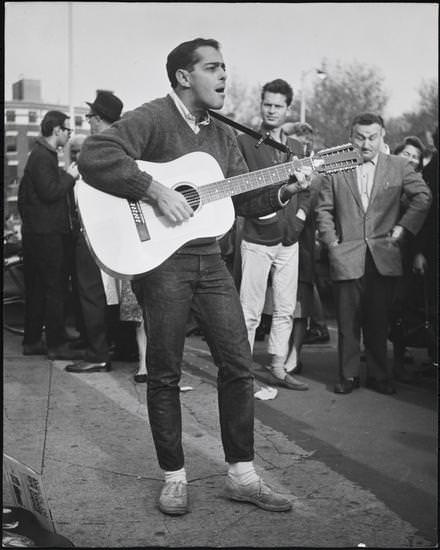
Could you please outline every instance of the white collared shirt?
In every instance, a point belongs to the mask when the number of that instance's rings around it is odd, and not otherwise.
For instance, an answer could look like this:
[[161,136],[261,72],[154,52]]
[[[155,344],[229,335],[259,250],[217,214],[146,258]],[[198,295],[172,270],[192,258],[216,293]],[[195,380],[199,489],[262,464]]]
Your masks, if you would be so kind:
[[375,172],[377,164],[378,156],[377,154],[371,161],[364,162],[364,163],[356,167],[358,188],[361,196],[363,207],[366,212],[368,206],[374,181]]
[[197,122],[196,118],[188,109],[174,90],[170,90],[170,95],[174,102],[178,110],[191,129],[193,130],[196,135],[200,130],[200,126],[207,125],[210,123],[210,118],[209,113],[206,113],[206,117],[201,121]]

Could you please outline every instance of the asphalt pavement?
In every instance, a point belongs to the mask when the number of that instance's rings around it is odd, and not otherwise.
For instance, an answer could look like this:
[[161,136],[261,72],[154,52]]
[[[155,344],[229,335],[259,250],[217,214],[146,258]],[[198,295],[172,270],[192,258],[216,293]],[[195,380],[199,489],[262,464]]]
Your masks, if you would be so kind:
[[[310,386],[307,392],[279,388],[275,400],[256,401],[255,441],[257,469],[268,483],[291,499],[293,510],[286,513],[268,513],[250,504],[228,501],[223,494],[225,466],[220,439],[217,407],[216,370],[203,338],[195,335],[187,339],[181,385],[192,388],[182,393],[183,437],[189,483],[190,513],[179,517],[164,516],[156,507],[162,481],[147,420],[144,384],[134,383],[135,363],[114,362],[110,373],[72,374],[64,370],[66,362],[49,360],[43,356],[22,356],[21,337],[4,330],[4,452],[40,473],[56,528],[77,547],[123,548],[136,547],[323,547],[429,548],[437,546],[437,457],[438,441],[437,418],[437,378],[432,373],[413,386],[398,384],[396,396],[381,395],[363,387],[348,395],[335,395],[332,390],[336,371],[335,325],[330,320],[331,342],[304,347],[304,369],[300,378]],[[258,383],[265,383],[266,342],[256,342],[254,372]],[[415,351],[416,362],[423,360],[423,351]],[[4,505],[11,495],[4,488]]]

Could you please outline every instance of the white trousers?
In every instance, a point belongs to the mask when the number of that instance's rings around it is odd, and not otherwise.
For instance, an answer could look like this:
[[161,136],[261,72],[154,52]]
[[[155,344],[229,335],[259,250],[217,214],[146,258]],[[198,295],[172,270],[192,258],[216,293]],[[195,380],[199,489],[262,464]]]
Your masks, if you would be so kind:
[[269,273],[272,275],[272,289],[273,309],[272,322],[267,352],[285,360],[287,356],[289,347],[289,340],[293,326],[293,315],[296,305],[298,281],[298,243],[288,246],[279,245],[269,246],[247,242],[243,240],[241,244],[242,266],[242,275],[240,291],[240,298],[245,319],[250,346],[253,351],[255,336],[255,332],[260,322],[264,306]]

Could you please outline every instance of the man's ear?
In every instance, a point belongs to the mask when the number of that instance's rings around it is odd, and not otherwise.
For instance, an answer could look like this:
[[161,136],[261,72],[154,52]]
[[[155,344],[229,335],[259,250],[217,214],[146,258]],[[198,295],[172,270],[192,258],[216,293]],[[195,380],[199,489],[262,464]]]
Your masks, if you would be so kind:
[[191,83],[190,80],[190,72],[185,69],[182,68],[177,70],[175,74],[176,78],[177,81],[180,86],[184,88],[189,88]]

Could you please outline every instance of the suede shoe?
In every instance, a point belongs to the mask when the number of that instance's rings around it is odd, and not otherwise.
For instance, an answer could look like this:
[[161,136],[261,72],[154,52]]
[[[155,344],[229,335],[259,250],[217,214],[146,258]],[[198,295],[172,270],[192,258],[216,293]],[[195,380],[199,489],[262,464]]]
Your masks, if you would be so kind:
[[64,368],[67,372],[80,373],[103,372],[101,371],[108,372],[111,370],[111,362],[91,362],[82,360],[68,365]]
[[252,483],[244,485],[236,483],[230,476],[226,476],[226,496],[232,500],[245,502],[249,502],[265,510],[270,511],[279,512],[291,510],[292,506],[291,502],[285,497],[275,492],[260,478],[256,481]]
[[188,512],[188,506],[187,483],[180,481],[169,481],[164,484],[161,491],[158,504],[159,510],[165,514],[170,515],[182,515]]

